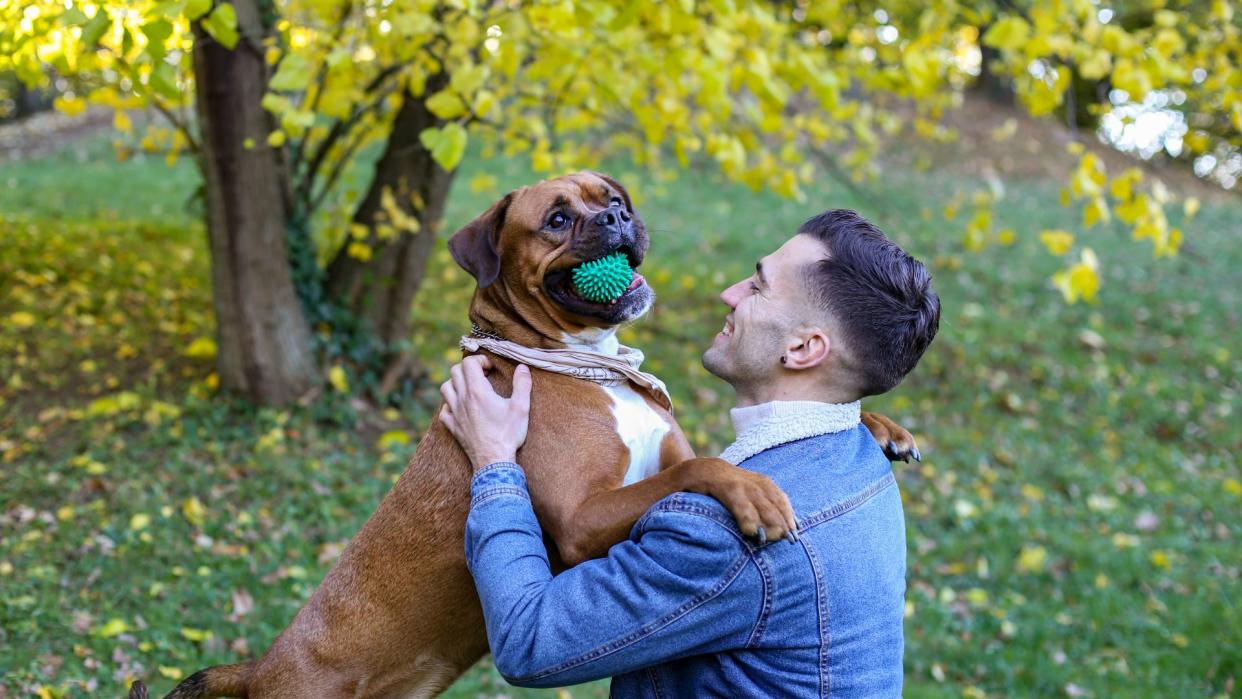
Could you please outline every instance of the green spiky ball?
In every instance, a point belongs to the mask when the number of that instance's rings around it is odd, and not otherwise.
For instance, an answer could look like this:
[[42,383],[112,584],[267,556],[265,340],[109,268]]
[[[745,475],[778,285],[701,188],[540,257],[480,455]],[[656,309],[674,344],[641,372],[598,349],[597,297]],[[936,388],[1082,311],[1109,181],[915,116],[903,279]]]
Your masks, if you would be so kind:
[[624,253],[617,252],[606,257],[583,263],[572,271],[572,281],[574,288],[582,297],[592,302],[601,303],[617,299],[627,290],[633,278],[633,272]]

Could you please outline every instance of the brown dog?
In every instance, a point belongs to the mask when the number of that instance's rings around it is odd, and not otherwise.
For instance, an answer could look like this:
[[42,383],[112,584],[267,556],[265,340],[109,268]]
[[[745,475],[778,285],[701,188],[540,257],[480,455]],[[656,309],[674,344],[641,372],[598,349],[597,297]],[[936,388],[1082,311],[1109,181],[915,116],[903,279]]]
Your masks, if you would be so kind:
[[[488,651],[481,609],[464,558],[464,530],[472,469],[463,451],[437,419],[393,488],[305,605],[260,660],[205,669],[184,680],[168,697],[431,697],[443,690]],[[569,565],[605,554],[652,504],[672,492],[687,490],[713,495],[733,511],[743,531],[754,536],[760,526],[774,539],[795,524],[786,497],[769,479],[714,459],[695,459],[686,439],[659,399],[636,386],[604,386],[557,373],[533,370],[529,436],[518,457],[526,470],[534,507],[560,561]],[[580,345],[604,352],[614,348],[616,326],[646,313],[654,297],[640,275],[618,301],[597,305],[572,292],[569,275],[573,266],[621,250],[637,268],[647,251],[649,238],[625,191],[615,180],[591,173],[579,173],[513,191],[451,238],[452,256],[478,280],[469,318],[483,331],[531,347],[549,349]],[[864,414],[865,422],[891,456],[915,449],[911,435],[881,416]],[[496,389],[508,394],[514,362],[491,354]],[[130,697],[144,696],[146,690],[136,682]]]

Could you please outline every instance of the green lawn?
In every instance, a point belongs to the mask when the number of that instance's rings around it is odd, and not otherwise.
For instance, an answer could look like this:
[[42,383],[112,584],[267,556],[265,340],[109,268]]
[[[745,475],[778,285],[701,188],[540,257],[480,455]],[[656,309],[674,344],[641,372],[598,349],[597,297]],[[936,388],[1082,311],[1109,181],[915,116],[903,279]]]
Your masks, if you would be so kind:
[[[1104,285],[1097,304],[1066,306],[1046,280],[1059,264],[1037,242],[1042,228],[1076,228],[1080,213],[1057,206],[1057,183],[1011,183],[996,223],[1018,231],[1016,244],[967,253],[961,242],[962,220],[946,222],[940,211],[953,194],[983,186],[952,175],[893,172],[864,201],[829,182],[802,204],[752,192],[701,172],[664,185],[633,185],[655,244],[644,271],[660,297],[655,311],[623,335],[647,351],[650,367],[668,381],[689,436],[705,454],[728,443],[729,390],[703,372],[697,357],[724,317],[715,294],[788,236],[806,216],[833,205],[858,207],[932,268],[944,308],[940,336],[914,376],[889,396],[868,403],[916,431],[926,458],[922,464],[896,464],[909,518],[909,576],[906,665],[910,696],[1228,696],[1242,673],[1240,553],[1239,392],[1242,388],[1240,204],[1208,204],[1186,228],[1187,250],[1173,260],[1153,261],[1147,246],[1110,227],[1082,234],[1101,256]],[[0,166],[0,696],[119,695],[130,677],[144,677],[159,693],[198,667],[260,653],[308,596],[340,547],[368,516],[408,457],[437,393],[430,382],[407,413],[360,414],[339,396],[299,411],[256,410],[213,396],[212,362],[195,351],[213,331],[203,226],[186,206],[197,183],[187,160],[169,169],[160,158],[116,163],[101,139],[41,160]],[[415,312],[419,349],[430,377],[442,378],[464,325],[470,283],[441,246]],[[486,169],[509,187],[532,179],[520,163],[475,160],[460,174],[449,211],[450,232],[481,210],[500,192],[470,192],[470,177]],[[485,663],[456,684],[449,697],[553,695],[510,688]],[[606,682],[570,690],[571,696],[605,696]],[[609,169],[631,185],[640,179],[622,165]]]

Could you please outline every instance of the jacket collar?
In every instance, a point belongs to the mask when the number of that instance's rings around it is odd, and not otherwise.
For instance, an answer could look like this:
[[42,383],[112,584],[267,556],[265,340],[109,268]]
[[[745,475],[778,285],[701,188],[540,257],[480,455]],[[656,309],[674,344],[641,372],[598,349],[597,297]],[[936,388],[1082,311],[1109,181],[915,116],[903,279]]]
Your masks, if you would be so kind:
[[860,401],[836,404],[812,401],[774,401],[763,404],[731,409],[731,415],[737,436],[736,441],[721,454],[721,459],[736,464],[775,446],[816,436],[848,430],[860,424]]

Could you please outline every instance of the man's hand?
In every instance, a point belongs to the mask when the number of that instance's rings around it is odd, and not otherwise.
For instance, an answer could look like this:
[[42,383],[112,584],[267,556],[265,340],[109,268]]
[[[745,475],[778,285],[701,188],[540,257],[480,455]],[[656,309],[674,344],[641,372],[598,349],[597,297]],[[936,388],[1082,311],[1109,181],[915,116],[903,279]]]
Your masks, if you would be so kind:
[[529,420],[531,381],[529,367],[520,364],[515,368],[511,398],[504,398],[497,394],[484,374],[494,366],[486,355],[472,355],[450,369],[450,379],[440,386],[445,405],[440,414],[440,419],[462,446],[476,470],[493,463],[515,460],[517,450],[526,440]]

